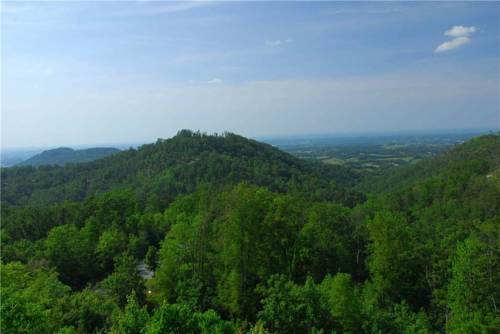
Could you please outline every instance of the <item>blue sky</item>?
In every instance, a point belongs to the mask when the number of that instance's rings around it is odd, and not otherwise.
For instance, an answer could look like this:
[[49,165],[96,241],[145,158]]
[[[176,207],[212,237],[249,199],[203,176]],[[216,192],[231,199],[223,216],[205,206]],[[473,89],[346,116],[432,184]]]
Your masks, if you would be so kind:
[[362,2],[156,2],[152,1],[92,2],[3,2],[1,11],[2,43],[2,147],[41,146],[153,141],[174,135],[181,127],[211,132],[227,130],[249,136],[284,135],[306,133],[334,133],[464,128],[500,128],[500,99],[499,84],[500,62],[500,3],[484,2],[446,3]]

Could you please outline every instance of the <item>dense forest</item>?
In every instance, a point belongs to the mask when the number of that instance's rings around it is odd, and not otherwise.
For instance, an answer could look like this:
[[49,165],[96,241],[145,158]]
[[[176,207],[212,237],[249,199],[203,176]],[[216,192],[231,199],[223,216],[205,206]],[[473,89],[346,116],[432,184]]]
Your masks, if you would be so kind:
[[62,166],[69,163],[77,163],[93,161],[119,152],[119,150],[115,148],[99,147],[76,150],[69,148],[63,147],[59,148],[47,150],[33,156],[17,164],[17,166],[30,166],[53,165],[58,165]]
[[[433,158],[389,171],[386,175],[368,178],[346,167],[302,160],[266,144],[229,133],[210,135],[183,130],[173,138],[131,149],[91,162],[61,166],[17,167],[1,169],[1,247],[1,333],[238,333],[267,334],[312,333],[498,333],[500,326],[498,310],[500,299],[500,135],[488,135],[475,138]],[[145,280],[136,268],[143,262],[155,275]]]

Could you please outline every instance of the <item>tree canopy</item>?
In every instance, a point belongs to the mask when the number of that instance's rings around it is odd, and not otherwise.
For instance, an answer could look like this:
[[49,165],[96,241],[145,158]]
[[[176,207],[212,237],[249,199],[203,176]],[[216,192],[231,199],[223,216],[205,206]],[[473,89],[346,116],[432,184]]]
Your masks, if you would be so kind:
[[[500,327],[498,308],[500,297],[500,135],[478,137],[430,160],[396,170],[390,175],[359,184],[359,175],[348,170],[299,160],[270,146],[232,134],[209,135],[183,130],[176,137],[92,162],[63,166],[2,168],[2,195],[1,333],[387,333],[496,333]],[[142,277],[138,265],[154,271],[153,278]]]

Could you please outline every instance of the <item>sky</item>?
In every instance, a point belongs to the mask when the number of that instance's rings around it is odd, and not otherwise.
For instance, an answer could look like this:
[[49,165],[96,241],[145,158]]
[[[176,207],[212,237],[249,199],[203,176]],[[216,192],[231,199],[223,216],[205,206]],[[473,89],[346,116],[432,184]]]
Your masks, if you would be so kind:
[[118,1],[75,2],[65,1],[35,2],[1,1],[1,113],[2,147],[31,147],[117,143],[152,142],[159,138],[167,138],[184,128],[209,132],[229,131],[252,137],[306,134],[454,129],[500,128],[500,2],[216,2]]

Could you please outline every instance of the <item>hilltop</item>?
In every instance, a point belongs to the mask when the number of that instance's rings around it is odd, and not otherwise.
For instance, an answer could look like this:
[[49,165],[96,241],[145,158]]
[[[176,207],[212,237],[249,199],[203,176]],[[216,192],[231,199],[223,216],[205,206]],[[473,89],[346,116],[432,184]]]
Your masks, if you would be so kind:
[[168,139],[160,139],[155,143],[120,152],[92,162],[62,166],[28,166],[2,169],[2,203],[11,205],[26,204],[47,204],[69,200],[81,201],[90,196],[115,189],[126,188],[133,188],[138,196],[146,202],[163,207],[179,194],[195,191],[199,185],[207,183],[221,185],[245,182],[259,186],[265,186],[273,191],[284,192],[288,191],[306,193],[317,198],[333,200],[338,199],[351,205],[357,200],[356,195],[345,191],[344,187],[353,185],[358,177],[355,173],[344,167],[304,161],[267,144],[262,143],[231,133],[209,135],[182,129],[175,137]]

